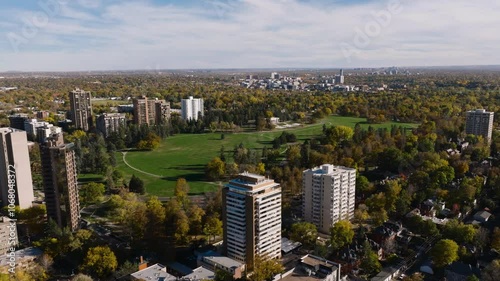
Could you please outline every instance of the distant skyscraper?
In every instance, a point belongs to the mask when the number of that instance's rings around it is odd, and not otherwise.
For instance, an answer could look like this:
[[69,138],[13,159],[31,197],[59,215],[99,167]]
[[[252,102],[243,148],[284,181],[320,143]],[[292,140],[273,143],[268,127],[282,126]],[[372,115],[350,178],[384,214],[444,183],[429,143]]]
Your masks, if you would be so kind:
[[[0,128],[0,193],[2,202],[2,206],[6,206],[10,204],[8,195],[13,192],[9,192],[10,187],[13,187],[14,191],[15,205],[19,205],[20,209],[25,209],[31,207],[34,200],[33,186],[30,161],[28,149],[27,137],[26,132],[10,128]],[[14,185],[9,185],[9,180],[15,179]]]
[[483,109],[479,109],[475,110],[466,112],[466,134],[480,135],[487,140],[491,140],[493,127],[494,116],[494,112],[488,112]]
[[272,180],[263,176],[247,173],[242,173],[237,178],[230,181],[223,190],[224,251],[228,257],[246,263],[248,269],[252,270],[256,254],[268,258],[281,258],[281,187]]
[[78,191],[77,174],[74,147],[74,143],[66,144],[64,143],[62,134],[56,134],[47,139],[46,143],[42,144],[40,149],[45,197],[48,218],[53,220],[61,227],[69,227],[73,232],[79,228],[80,211]]
[[320,232],[328,233],[333,224],[341,220],[349,220],[354,216],[355,200],[356,170],[354,169],[326,164],[319,167],[307,170],[303,172],[303,212],[304,220],[315,224]]
[[106,113],[99,115],[97,119],[96,126],[97,130],[101,132],[105,137],[108,137],[112,132],[116,132],[118,131],[120,127],[122,127],[126,125],[126,115],[121,113]]
[[344,73],[342,68],[340,71],[340,75],[336,75],[335,78],[335,84],[344,84]]
[[204,111],[203,99],[195,99],[191,96],[190,95],[189,99],[182,99],[181,104],[181,115],[184,120],[197,120],[202,117],[203,117]]
[[92,119],[91,93],[77,88],[77,89],[71,92],[70,93],[71,118],[75,127],[75,128],[85,130],[83,131],[88,131],[93,124]]

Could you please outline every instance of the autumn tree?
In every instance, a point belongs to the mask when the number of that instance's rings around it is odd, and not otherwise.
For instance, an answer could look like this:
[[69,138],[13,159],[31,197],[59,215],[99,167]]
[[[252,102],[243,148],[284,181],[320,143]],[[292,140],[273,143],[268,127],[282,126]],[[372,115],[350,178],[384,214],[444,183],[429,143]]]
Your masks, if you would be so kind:
[[107,246],[98,246],[89,249],[85,257],[83,262],[80,267],[81,270],[92,274],[100,278],[103,278],[107,276],[116,269],[118,265],[116,257],[113,251]]
[[189,199],[188,195],[190,187],[185,178],[179,178],[176,183],[174,190],[174,195],[176,199],[181,205],[183,208],[187,208],[189,204]]
[[139,141],[137,145],[137,149],[142,150],[153,150],[159,147],[160,145],[161,139],[159,136],[152,132],[150,132],[145,138]]
[[317,229],[315,225],[311,223],[307,222],[298,222],[300,223],[296,223],[291,226],[290,235],[290,239],[301,243],[306,247],[309,248],[313,248],[316,243],[316,240],[318,236]]
[[283,272],[284,268],[279,260],[269,258],[261,256],[256,256],[254,262],[252,275],[249,278],[250,281],[262,281],[271,280],[276,275]]
[[203,218],[205,214],[205,211],[197,205],[192,204],[194,205],[191,205],[188,211],[189,223],[190,227],[190,231],[195,235],[201,234],[203,226]]
[[219,180],[225,175],[226,171],[225,164],[219,157],[216,157],[210,161],[207,165],[205,170],[206,174],[209,179],[214,181]]
[[330,230],[330,237],[331,247],[335,250],[339,250],[345,246],[350,244],[351,243],[354,236],[354,232],[352,228],[352,226],[350,222],[345,220],[343,220],[334,224],[332,228]]
[[455,241],[448,239],[442,239],[436,243],[431,251],[431,255],[433,263],[437,266],[441,268],[457,260],[459,256],[458,255],[458,251],[459,247]]
[[218,214],[213,214],[212,216],[208,217],[204,227],[203,229],[203,233],[207,236],[208,236],[210,242],[210,237],[212,237],[215,239],[216,236],[218,236],[222,235],[223,231],[223,225],[222,221],[218,218]]
[[101,201],[105,191],[105,186],[101,183],[92,182],[82,186],[79,190],[80,202],[85,206],[97,203]]

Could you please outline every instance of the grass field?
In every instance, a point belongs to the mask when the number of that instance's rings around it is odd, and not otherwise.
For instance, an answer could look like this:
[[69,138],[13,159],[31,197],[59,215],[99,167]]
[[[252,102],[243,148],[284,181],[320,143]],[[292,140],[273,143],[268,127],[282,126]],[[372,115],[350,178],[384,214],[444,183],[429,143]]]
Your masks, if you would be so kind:
[[[144,173],[134,170],[126,165],[123,161],[121,152],[117,153],[116,157],[119,169],[129,177],[134,174],[144,180],[147,193],[161,197],[172,196],[176,179],[185,177],[190,186],[190,193],[197,194],[216,190],[218,183],[206,182],[204,178],[204,167],[210,160],[219,155],[220,150],[223,145],[226,151],[232,150],[237,145],[242,143],[248,148],[261,148],[265,146],[271,147],[271,142],[275,137],[280,135],[283,130],[276,130],[269,132],[259,132],[232,134],[226,134],[222,141],[220,133],[210,134],[182,134],[167,138],[156,151],[130,151],[126,153],[125,160],[133,167],[149,174]],[[296,134],[299,140],[304,140],[321,134],[323,124],[330,125],[340,125],[354,127],[358,122],[364,129],[371,125],[363,118],[331,116],[316,124],[292,128],[286,130]],[[383,124],[371,124],[375,128],[389,128],[394,125],[410,128],[416,128],[418,124],[398,123],[385,123]]]

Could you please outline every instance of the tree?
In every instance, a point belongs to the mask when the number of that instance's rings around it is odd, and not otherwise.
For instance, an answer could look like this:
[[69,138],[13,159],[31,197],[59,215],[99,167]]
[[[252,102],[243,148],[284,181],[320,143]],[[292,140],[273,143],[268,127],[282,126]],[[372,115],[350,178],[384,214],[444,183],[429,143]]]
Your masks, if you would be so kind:
[[174,195],[179,203],[184,207],[182,208],[186,208],[189,203],[188,193],[190,188],[185,178],[179,178],[176,183],[174,190]]
[[80,269],[83,271],[88,272],[97,276],[103,278],[107,276],[116,269],[118,265],[116,257],[112,250],[107,246],[98,246],[89,249],[85,257]]
[[318,236],[317,229],[315,225],[311,223],[305,222],[300,222],[292,225],[290,232],[290,239],[301,243],[306,247],[309,248],[313,248],[316,243],[316,240]]
[[361,260],[361,264],[360,266],[364,271],[366,274],[371,275],[377,273],[381,270],[382,267],[378,259],[378,255],[373,251],[371,246],[368,241],[365,241],[363,248],[364,252],[363,256]]
[[476,235],[477,230],[475,229],[473,225],[468,224],[464,224],[456,220],[451,220],[445,225],[444,225],[442,233],[444,238],[453,240],[459,244],[468,243],[472,242]]
[[140,194],[144,194],[145,193],[144,182],[138,177],[133,174],[130,180],[129,185],[129,190],[132,192]]
[[497,251],[498,252],[500,252],[500,229],[499,227],[495,227],[492,235],[491,242],[491,248]]
[[80,273],[80,274],[74,276],[71,280],[72,281],[93,281],[93,280],[90,276],[83,274]]
[[193,205],[189,208],[188,212],[189,222],[191,232],[196,235],[200,234],[202,231],[202,221],[205,214],[205,211],[197,205]]
[[137,263],[133,263],[127,260],[115,271],[114,275],[116,278],[117,279],[121,278],[137,271],[138,265]]
[[260,281],[271,280],[276,275],[283,272],[284,268],[279,260],[269,258],[261,256],[256,256],[253,267],[253,272],[249,279],[251,281]]
[[458,251],[459,247],[455,241],[448,239],[443,239],[438,241],[435,245],[431,251],[431,257],[433,262],[437,267],[441,268],[457,260],[459,256],[458,255]]
[[161,139],[159,136],[152,132],[149,132],[147,136],[143,139],[139,141],[137,145],[137,149],[142,150],[153,150],[159,147],[161,140]]
[[184,210],[181,210],[174,215],[174,238],[176,242],[180,244],[184,244],[188,242],[189,225],[189,220]]
[[29,208],[25,209],[19,211],[18,220],[26,225],[28,231],[30,235],[35,235],[43,233],[45,225],[46,205],[35,205]]
[[146,232],[147,236],[151,242],[156,242],[156,240],[164,235],[165,231],[166,211],[161,202],[156,196],[151,196],[146,203],[147,211],[147,227],[148,231]]
[[101,201],[105,191],[105,187],[104,184],[100,183],[91,182],[82,186],[79,191],[80,199],[80,201],[84,206],[89,205],[100,202]]
[[234,281],[233,275],[230,273],[226,271],[220,269],[216,269],[215,272],[214,281]]
[[218,157],[216,157],[213,159],[207,164],[206,169],[206,174],[209,179],[214,181],[220,179],[224,176],[226,171],[225,167],[225,163]]
[[338,250],[345,246],[350,244],[351,243],[354,236],[354,231],[352,230],[352,226],[350,222],[345,220],[343,220],[334,224],[330,231],[330,239],[331,245],[334,250]]
[[481,273],[481,276],[482,280],[487,281],[499,281],[500,279],[498,273],[499,271],[500,273],[500,259],[495,259],[497,260],[493,260],[489,265],[488,264],[485,268]]
[[205,226],[203,230],[203,233],[209,237],[209,242],[212,235],[215,240],[216,235],[217,236],[218,236],[222,235],[223,229],[223,225],[222,221],[218,218],[218,214],[214,214],[208,218],[205,224]]

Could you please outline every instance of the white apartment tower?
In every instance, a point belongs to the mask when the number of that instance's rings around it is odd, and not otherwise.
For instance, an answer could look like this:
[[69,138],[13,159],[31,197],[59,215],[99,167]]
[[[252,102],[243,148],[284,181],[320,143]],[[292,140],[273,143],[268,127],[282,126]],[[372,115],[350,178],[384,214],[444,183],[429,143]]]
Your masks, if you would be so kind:
[[10,204],[9,199],[9,194],[14,194],[15,204],[24,209],[31,207],[34,200],[33,186],[30,161],[28,149],[27,136],[26,132],[10,128],[0,128],[0,197],[2,206],[6,206]]
[[256,255],[268,258],[281,258],[281,188],[279,184],[270,179],[263,176],[247,173],[242,173],[237,178],[230,181],[223,190],[224,252],[230,258],[246,263],[247,269],[252,270]]
[[328,164],[321,165],[323,166],[307,170],[303,172],[303,216],[305,221],[315,224],[319,231],[323,233],[329,233],[331,227],[337,222],[341,220],[349,220],[354,216],[355,200],[356,170],[340,166],[335,166]]
[[203,116],[204,109],[203,100],[204,99],[198,98],[200,99],[196,99],[191,96],[187,99],[182,99],[181,104],[181,115],[182,119],[187,120],[199,120],[197,119]]
[[466,114],[466,134],[481,135],[484,139],[491,140],[493,127],[494,112],[488,112],[483,109],[475,109],[477,110],[468,111]]

